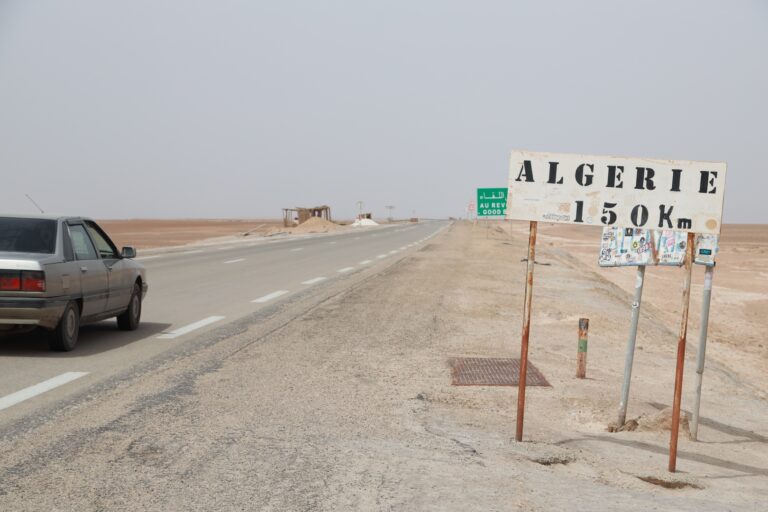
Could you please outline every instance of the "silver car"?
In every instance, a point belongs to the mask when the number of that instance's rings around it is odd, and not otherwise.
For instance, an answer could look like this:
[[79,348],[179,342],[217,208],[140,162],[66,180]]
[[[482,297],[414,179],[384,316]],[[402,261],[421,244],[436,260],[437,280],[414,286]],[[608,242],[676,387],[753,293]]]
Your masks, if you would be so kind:
[[49,342],[51,350],[66,351],[72,350],[77,342],[80,325],[116,316],[119,329],[134,330],[139,326],[143,299],[148,289],[145,270],[142,265],[132,260],[137,254],[133,247],[123,247],[120,253],[105,232],[93,221],[88,218],[43,216],[0,216],[0,332],[14,332],[39,327],[49,331]]

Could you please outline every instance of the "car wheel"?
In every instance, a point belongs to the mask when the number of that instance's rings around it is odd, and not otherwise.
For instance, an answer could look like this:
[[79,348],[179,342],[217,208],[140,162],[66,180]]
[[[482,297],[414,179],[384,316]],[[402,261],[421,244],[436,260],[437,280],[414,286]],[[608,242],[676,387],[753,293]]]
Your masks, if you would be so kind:
[[55,329],[49,333],[49,345],[51,350],[58,351],[71,351],[76,345],[78,338],[80,323],[80,312],[77,303],[70,301],[67,305],[59,322]]
[[135,283],[128,307],[125,312],[116,317],[118,325],[121,330],[131,331],[138,328],[140,321],[142,305],[141,302],[141,287],[139,283]]

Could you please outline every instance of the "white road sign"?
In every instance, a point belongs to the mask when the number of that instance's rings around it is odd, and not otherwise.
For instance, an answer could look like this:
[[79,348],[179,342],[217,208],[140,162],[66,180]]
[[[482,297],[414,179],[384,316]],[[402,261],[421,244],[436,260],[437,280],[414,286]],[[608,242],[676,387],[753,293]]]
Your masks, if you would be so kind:
[[708,234],[719,234],[721,225],[726,172],[726,164],[722,162],[677,161],[657,159],[512,151],[509,178],[509,198],[506,215],[508,219],[577,224],[672,230]]

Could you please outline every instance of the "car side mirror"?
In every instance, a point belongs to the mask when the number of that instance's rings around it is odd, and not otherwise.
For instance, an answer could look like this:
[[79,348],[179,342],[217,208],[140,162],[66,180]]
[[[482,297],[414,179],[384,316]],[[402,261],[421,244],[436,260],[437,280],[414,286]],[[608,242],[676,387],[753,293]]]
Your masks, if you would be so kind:
[[121,253],[121,257],[124,258],[131,259],[136,257],[136,250],[134,247],[126,246],[127,247],[123,247]]

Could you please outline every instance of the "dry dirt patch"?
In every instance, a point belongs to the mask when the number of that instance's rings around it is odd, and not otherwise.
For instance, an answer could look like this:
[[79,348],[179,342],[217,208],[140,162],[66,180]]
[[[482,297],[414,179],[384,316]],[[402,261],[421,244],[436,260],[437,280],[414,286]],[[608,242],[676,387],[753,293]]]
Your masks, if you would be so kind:
[[266,234],[270,229],[278,225],[282,225],[282,221],[273,219],[258,220],[232,219],[132,219],[128,220],[104,220],[99,223],[119,247],[130,245],[142,249],[184,245],[212,238],[227,236],[246,236]]

